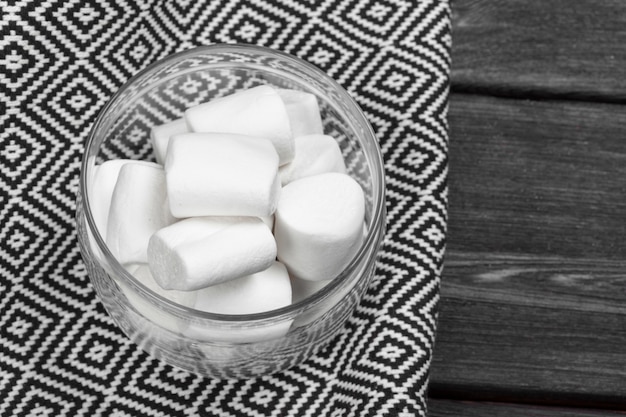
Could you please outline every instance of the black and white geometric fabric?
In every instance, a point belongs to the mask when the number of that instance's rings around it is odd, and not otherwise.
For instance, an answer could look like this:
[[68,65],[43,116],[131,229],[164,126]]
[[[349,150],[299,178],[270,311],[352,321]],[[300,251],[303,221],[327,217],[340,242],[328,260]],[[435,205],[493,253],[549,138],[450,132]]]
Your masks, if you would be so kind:
[[[447,107],[449,80],[450,15],[448,0],[0,0],[0,416],[226,416],[360,417],[369,416],[425,416],[424,400],[436,328],[436,318],[447,221]],[[183,49],[216,42],[257,44],[289,52],[318,66],[344,86],[362,107],[377,133],[384,156],[387,186],[388,229],[372,286],[353,317],[329,347],[303,364],[273,376],[246,380],[212,380],[172,368],[140,350],[118,330],[99,303],[89,281],[77,245],[74,215],[81,154],[88,131],[99,109],[126,80],[152,62]]]

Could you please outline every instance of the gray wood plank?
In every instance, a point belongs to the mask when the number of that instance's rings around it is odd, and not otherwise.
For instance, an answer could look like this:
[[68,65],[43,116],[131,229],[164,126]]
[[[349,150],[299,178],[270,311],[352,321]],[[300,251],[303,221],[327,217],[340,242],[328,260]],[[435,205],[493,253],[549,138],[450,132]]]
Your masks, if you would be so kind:
[[626,2],[619,0],[510,0],[452,0],[452,86],[457,91],[478,91],[506,95],[549,96],[553,95],[624,102],[626,95]]
[[546,407],[518,404],[496,403],[467,402],[443,400],[433,400],[431,399],[428,404],[428,415],[431,417],[470,417],[474,416],[479,417],[586,417],[605,417],[623,415],[625,414],[622,412],[607,410],[567,408],[557,407]]
[[466,252],[476,251],[490,253],[502,252],[622,260],[626,260],[626,114],[622,105],[575,102],[496,99],[484,96],[456,94],[451,97],[449,120],[451,133],[449,157],[450,173],[449,183],[450,197],[449,248]]
[[482,96],[453,94],[449,118],[451,129],[449,189],[450,193],[448,245],[442,280],[439,323],[431,375],[431,394],[460,399],[504,399],[536,403],[626,407],[626,141],[624,137],[626,114],[620,105],[578,102],[515,100]]

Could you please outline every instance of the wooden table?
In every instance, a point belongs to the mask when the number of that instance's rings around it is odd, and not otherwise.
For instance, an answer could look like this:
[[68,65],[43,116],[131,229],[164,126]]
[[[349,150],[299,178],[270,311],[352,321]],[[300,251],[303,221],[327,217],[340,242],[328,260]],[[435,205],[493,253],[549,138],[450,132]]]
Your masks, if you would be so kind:
[[606,416],[626,413],[626,319],[626,72],[626,2],[621,0],[452,0],[452,79],[450,107],[449,237],[441,290],[438,331],[429,386],[429,416]]

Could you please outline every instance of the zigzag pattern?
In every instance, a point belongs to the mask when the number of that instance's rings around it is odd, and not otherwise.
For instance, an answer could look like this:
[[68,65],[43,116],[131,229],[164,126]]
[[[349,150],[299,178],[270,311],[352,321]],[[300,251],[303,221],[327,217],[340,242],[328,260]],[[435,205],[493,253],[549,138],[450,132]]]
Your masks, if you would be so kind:
[[[109,416],[278,416],[309,417],[332,416],[425,416],[424,398],[436,329],[436,316],[447,220],[447,113],[450,35],[449,5],[447,0],[273,0],[224,0],[219,2],[190,0],[108,0],[31,2],[24,0],[0,0],[0,90],[0,296],[0,415]],[[251,380],[211,380],[175,369],[141,351],[118,330],[96,299],[77,248],[74,213],[81,152],[89,128],[102,104],[132,75],[157,59],[193,46],[219,42],[253,43],[283,50],[314,63],[340,82],[358,101],[377,132],[386,163],[388,231],[377,265],[375,278],[354,316],[326,349],[299,366],[279,374]],[[119,125],[119,134],[131,138],[154,120],[128,119]],[[154,104],[149,115],[160,120],[169,120],[182,109]],[[174,103],[177,89],[196,89],[202,102],[202,86],[193,79],[170,90]],[[215,79],[201,82],[232,88]],[[124,149],[109,149],[112,155],[124,154]]]

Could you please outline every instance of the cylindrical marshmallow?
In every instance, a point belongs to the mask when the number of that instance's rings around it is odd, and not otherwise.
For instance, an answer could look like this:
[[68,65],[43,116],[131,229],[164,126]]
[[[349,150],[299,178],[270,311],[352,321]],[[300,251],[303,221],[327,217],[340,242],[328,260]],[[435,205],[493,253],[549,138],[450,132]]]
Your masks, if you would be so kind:
[[261,271],[269,267],[276,258],[276,244],[272,233],[259,217],[192,217],[173,224],[158,231],[151,237],[148,248],[148,262],[154,279],[162,288],[187,291],[196,290]]
[[318,102],[315,95],[303,91],[288,89],[277,89],[278,93],[285,104],[289,118],[292,133],[294,138],[305,135],[316,134],[323,134],[323,127]]
[[106,161],[99,165],[94,165],[92,180],[89,186],[88,193],[92,214],[99,232],[103,239],[106,239],[106,231],[112,195],[121,167],[128,162],[148,165],[153,166],[150,162],[137,161],[128,159],[116,159]]
[[108,217],[112,194],[121,168],[128,160],[122,159],[110,160],[93,167],[93,175],[91,185],[88,193],[89,197],[90,207],[96,226],[103,239],[106,239],[106,233]]
[[283,188],[275,216],[274,232],[278,250],[278,260],[284,263],[293,277],[306,280],[326,280],[335,278],[349,263],[360,247],[363,237],[364,207],[364,194],[358,183],[348,175],[336,173],[326,173],[300,179],[290,183]]
[[155,281],[148,264],[130,264],[125,267],[132,275],[148,288],[157,294],[176,303],[193,309],[197,298],[197,292],[193,291],[189,291],[167,290],[163,288]]
[[189,133],[171,137],[165,164],[169,202],[172,214],[179,218],[195,216],[269,216],[274,212],[280,192],[280,180],[278,176],[278,157],[272,144],[266,139],[232,134],[210,133]]
[[152,128],[151,133],[151,139],[153,146],[153,150],[156,160],[160,164],[164,164],[168,144],[171,136],[189,132],[185,118],[180,118]]
[[[292,298],[289,277],[284,265],[275,261],[268,269],[224,283],[196,291],[197,295],[196,309],[219,314],[253,314],[280,308],[289,305]],[[281,321],[274,321],[256,326],[217,326],[209,324],[191,324],[184,332],[185,336],[203,341],[235,343],[250,343],[269,340],[282,337],[289,331],[293,320],[285,319]],[[215,354],[215,346],[212,346],[211,355]]]
[[272,231],[273,231],[274,219],[274,215],[269,215],[271,216],[265,216],[261,217],[261,221],[262,220],[264,224],[266,224],[268,228]]
[[[178,333],[183,332],[187,327],[187,323],[173,315],[168,313],[163,309],[148,300],[143,296],[139,294],[130,286],[125,284],[119,279],[118,284],[129,302],[135,309],[140,314],[147,319],[168,330]],[[196,293],[194,292],[170,291],[162,289],[154,280],[148,268],[147,264],[131,264],[126,266],[126,269],[147,287],[156,293],[176,303],[192,308],[195,303]]]
[[330,172],[346,173],[346,168],[343,156],[339,147],[335,139],[327,135],[307,135],[295,137],[295,145],[296,153],[294,159],[289,163],[279,168],[279,175],[283,186],[292,181],[309,176]]
[[171,224],[177,220],[170,214],[165,181],[165,174],[163,168],[156,163],[138,162],[126,162],[120,169],[117,181],[112,194],[107,225],[106,244],[120,263],[147,263],[147,252],[148,242],[152,234],[161,228]]
[[274,88],[266,85],[262,85],[234,93],[187,109],[184,116],[189,129],[194,132],[217,132],[241,134],[269,139],[275,147],[281,164],[287,163],[293,159],[294,153],[293,136],[286,107],[280,96]]
[[218,314],[252,314],[264,312],[284,307],[290,304],[292,300],[292,294],[291,285],[288,273],[285,267],[282,263],[275,261],[270,267],[262,271],[199,290],[194,292],[197,296],[194,305],[195,309]]

